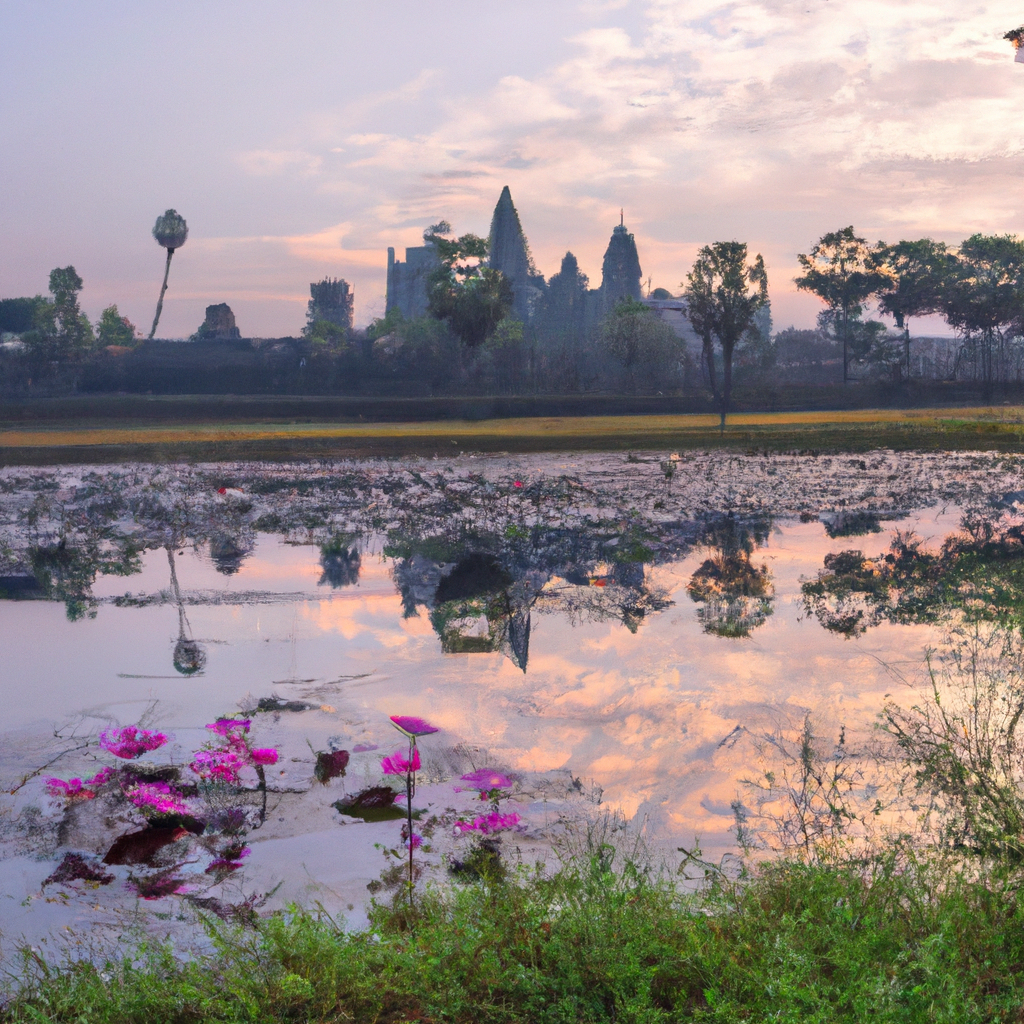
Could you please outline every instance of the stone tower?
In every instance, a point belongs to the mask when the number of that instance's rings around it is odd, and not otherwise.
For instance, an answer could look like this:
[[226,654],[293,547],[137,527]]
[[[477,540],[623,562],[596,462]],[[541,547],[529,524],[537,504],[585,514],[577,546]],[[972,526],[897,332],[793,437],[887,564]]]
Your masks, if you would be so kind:
[[628,232],[624,225],[623,216],[620,212],[620,225],[615,227],[603,259],[601,288],[603,313],[611,312],[618,303],[627,298],[641,300],[641,280],[642,274],[634,236]]
[[540,294],[530,280],[534,275],[527,242],[507,184],[503,189],[492,216],[489,238],[489,265],[498,270],[510,281],[513,291],[513,314],[524,323],[531,317],[534,292]]

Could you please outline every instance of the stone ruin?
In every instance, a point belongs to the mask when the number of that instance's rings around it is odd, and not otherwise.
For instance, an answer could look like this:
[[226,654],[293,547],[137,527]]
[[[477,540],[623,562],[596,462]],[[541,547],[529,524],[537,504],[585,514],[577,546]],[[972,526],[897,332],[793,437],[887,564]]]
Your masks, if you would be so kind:
[[221,303],[207,306],[205,320],[193,337],[197,340],[230,340],[239,339],[241,335],[235,321],[235,317],[228,303]]

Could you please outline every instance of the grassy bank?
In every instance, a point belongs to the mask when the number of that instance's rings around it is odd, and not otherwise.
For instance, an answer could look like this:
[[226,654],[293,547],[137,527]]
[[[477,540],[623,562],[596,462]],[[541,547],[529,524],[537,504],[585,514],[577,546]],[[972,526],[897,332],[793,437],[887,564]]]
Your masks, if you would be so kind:
[[21,983],[0,1013],[3,1022],[142,1022],[399,1021],[506,1022],[669,1021],[948,1022],[1019,1021],[1024,1003],[1024,919],[1015,886],[993,877],[967,882],[957,870],[888,855],[867,866],[814,867],[790,861],[773,864],[743,886],[728,884],[694,897],[629,871],[615,876],[595,862],[551,878],[525,875],[510,883],[478,884],[419,897],[414,916],[404,906],[376,909],[369,931],[347,935],[330,922],[304,914],[272,918],[250,931],[218,930],[216,955],[183,964],[166,949],[150,949],[104,965],[70,964],[55,969],[27,954]]
[[710,414],[507,418],[491,420],[442,420],[426,422],[131,422],[69,425],[66,421],[12,425],[0,430],[0,465],[24,465],[82,462],[325,458],[415,455],[449,455],[461,452],[530,452],[584,450],[679,450],[724,447],[768,450],[859,451],[882,447],[904,450],[935,449],[981,449],[1019,450],[1024,440],[1024,406],[899,410],[887,409],[733,414],[724,432],[719,432],[717,417]]

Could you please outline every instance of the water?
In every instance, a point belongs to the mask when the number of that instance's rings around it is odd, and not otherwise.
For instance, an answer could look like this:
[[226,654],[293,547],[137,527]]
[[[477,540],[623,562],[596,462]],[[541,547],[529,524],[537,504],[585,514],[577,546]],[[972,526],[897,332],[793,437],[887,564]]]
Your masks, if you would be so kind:
[[[935,552],[967,512],[1003,525],[1014,521],[1020,460],[982,453],[832,458],[716,455],[675,458],[666,453],[630,461],[624,456],[496,458],[309,466],[134,467],[3,472],[4,584],[16,600],[0,601],[1,693],[4,699],[0,784],[7,791],[0,821],[0,933],[6,940],[95,927],[110,937],[141,922],[188,931],[187,893],[237,904],[273,891],[265,907],[317,900],[359,922],[367,887],[385,864],[374,843],[397,845],[399,824],[343,818],[330,804],[380,780],[379,757],[401,746],[388,715],[422,715],[441,730],[421,743],[425,765],[417,806],[470,811],[472,795],[452,792],[461,773],[486,764],[512,774],[523,828],[504,840],[528,859],[548,857],[558,821],[613,813],[643,829],[658,852],[699,841],[712,856],[731,848],[732,802],[745,799],[744,779],[764,768],[763,736],[792,734],[809,714],[822,736],[845,726],[853,744],[868,739],[886,694],[907,701],[926,648],[942,642],[944,622],[919,614],[844,633],[824,628],[801,588],[821,572],[828,554],[856,548],[869,558],[886,553],[898,531],[913,530]],[[99,859],[117,833],[141,825],[130,814],[101,827],[81,802],[70,810],[45,792],[44,777],[92,774],[98,766],[95,736],[104,727],[141,721],[173,737],[151,760],[180,764],[211,737],[205,723],[239,712],[251,716],[253,742],[282,752],[270,773],[267,821],[247,836],[252,851],[241,869],[212,886],[195,849],[183,857],[187,887],[175,897],[141,902],[124,885],[140,869],[115,868],[111,885],[42,884],[69,849]],[[697,601],[689,593],[709,561],[744,571],[747,596]],[[312,781],[315,750],[351,750],[347,774],[325,786]],[[433,860],[454,846],[439,835]],[[878,532],[830,537],[837,528]]]

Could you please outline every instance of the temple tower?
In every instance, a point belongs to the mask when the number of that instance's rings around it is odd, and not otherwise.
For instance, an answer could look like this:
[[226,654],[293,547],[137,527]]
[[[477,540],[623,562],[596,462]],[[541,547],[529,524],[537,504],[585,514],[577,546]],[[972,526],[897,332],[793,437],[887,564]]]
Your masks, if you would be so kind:
[[511,282],[513,293],[513,311],[516,317],[524,322],[529,320],[535,292],[539,293],[530,278],[535,276],[527,242],[507,184],[503,189],[493,213],[489,235],[488,260],[490,266],[500,271]]
[[642,274],[634,236],[624,227],[624,215],[620,210],[620,225],[614,227],[603,261],[601,290],[603,313],[611,312],[618,303],[627,298],[638,300],[642,297],[641,284]]

